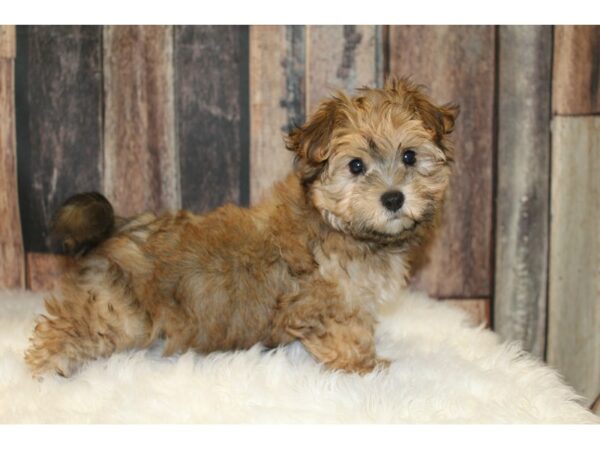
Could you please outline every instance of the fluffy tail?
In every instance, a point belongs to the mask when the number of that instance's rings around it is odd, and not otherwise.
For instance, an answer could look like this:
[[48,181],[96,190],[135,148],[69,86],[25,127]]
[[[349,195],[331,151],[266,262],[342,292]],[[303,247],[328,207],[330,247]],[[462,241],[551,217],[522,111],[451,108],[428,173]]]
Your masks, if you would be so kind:
[[115,225],[115,218],[113,209],[109,201],[102,194],[95,192],[75,194],[65,201],[54,217],[51,225],[53,235],[62,240],[63,247],[66,252],[72,254],[83,254],[109,237],[113,232]]

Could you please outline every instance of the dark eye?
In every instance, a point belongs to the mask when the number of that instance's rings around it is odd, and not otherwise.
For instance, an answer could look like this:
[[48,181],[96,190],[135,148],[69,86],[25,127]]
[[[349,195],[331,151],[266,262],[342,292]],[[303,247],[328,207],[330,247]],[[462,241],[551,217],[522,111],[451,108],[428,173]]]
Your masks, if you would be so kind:
[[411,149],[406,149],[408,150],[405,150],[402,157],[404,164],[413,166],[416,162],[416,155],[415,151]]
[[351,160],[349,164],[349,168],[351,173],[355,175],[358,175],[364,173],[365,169],[365,167],[363,162],[360,158],[356,158],[352,160]]

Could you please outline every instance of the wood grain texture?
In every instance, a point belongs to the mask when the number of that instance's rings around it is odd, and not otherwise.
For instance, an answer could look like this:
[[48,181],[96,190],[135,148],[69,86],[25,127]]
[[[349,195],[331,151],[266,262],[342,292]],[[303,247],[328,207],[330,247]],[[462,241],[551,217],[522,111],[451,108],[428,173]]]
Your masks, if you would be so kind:
[[337,26],[307,26],[307,111],[311,112],[315,110],[319,102],[340,88],[350,94],[356,89],[365,85],[372,87],[381,86],[383,82],[383,61],[382,26],[365,25],[361,26],[347,25]]
[[177,130],[181,177],[182,207],[198,212],[206,211],[228,202],[248,204],[248,158],[249,148],[248,123],[249,119],[248,100],[248,26],[176,26],[175,31],[175,54]]
[[59,289],[59,281],[63,272],[72,264],[72,260],[69,256],[41,253],[27,253],[27,288],[35,292],[50,292]]
[[454,299],[450,300],[449,299],[441,301],[460,308],[464,310],[468,313],[474,324],[484,324],[488,329],[491,325],[490,314],[490,306],[491,302],[490,299]]
[[47,226],[54,212],[67,197],[77,192],[92,190],[101,190],[102,158],[102,117],[101,28],[94,26],[29,26],[17,28],[18,57],[16,61],[16,94],[19,197],[25,247],[27,251],[46,252],[52,249]]
[[274,182],[283,178],[291,170],[293,155],[284,148],[283,136],[294,125],[302,125],[305,115],[305,26],[251,26],[250,31],[250,161],[250,203],[256,203],[269,190]]
[[551,196],[551,227],[548,340],[547,358],[549,363],[560,371],[571,385],[591,403],[600,391],[600,176],[600,117],[555,117],[553,124]]
[[549,232],[550,101],[551,87],[552,30],[550,26],[500,26],[499,33],[498,153],[497,159],[496,230],[494,318],[494,328],[504,339],[521,341],[525,350],[543,359],[545,349],[547,264]]
[[567,115],[600,113],[600,26],[556,26],[554,42],[553,85],[553,110],[555,114]]
[[0,25],[0,59],[5,58],[16,58],[16,27],[13,25]]
[[173,80],[173,51],[172,26],[106,26],[104,30],[104,84],[105,100],[104,155],[104,187],[106,195],[114,204],[116,211],[124,216],[148,210],[178,209],[180,205],[178,166],[175,144],[175,130]]
[[19,208],[16,165],[15,111],[14,106],[14,60],[0,58],[0,212],[0,288],[25,288],[25,272],[24,255]]
[[597,415],[600,415],[600,393],[598,396],[592,404],[591,403],[590,410]]
[[397,76],[411,76],[415,82],[427,85],[431,96],[437,103],[456,102],[462,107],[452,138],[457,145],[452,179],[443,215],[443,224],[428,252],[429,263],[416,275],[415,284],[420,288],[425,288],[433,297],[476,298],[487,298],[491,296],[492,225],[492,192],[495,37],[493,26],[390,26],[390,73]]

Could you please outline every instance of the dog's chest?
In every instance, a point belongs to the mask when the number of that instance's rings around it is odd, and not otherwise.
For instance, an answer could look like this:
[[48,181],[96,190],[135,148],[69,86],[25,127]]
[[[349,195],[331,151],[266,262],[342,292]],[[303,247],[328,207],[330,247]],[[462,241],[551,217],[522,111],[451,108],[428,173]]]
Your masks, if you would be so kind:
[[375,308],[378,303],[386,303],[396,300],[405,287],[408,270],[406,259],[400,254],[373,255],[362,257],[351,258],[335,253],[326,254],[317,250],[315,257],[318,264],[320,274],[323,278],[336,284],[347,301],[352,305],[371,306]]

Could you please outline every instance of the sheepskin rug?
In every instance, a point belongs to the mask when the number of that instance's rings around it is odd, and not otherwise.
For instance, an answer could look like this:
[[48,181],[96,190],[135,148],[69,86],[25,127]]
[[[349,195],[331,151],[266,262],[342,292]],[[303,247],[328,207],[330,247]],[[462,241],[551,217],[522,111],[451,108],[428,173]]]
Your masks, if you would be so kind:
[[522,351],[517,344],[501,343],[494,333],[471,324],[463,311],[416,293],[409,293],[382,311],[377,331],[377,349],[380,354],[392,360],[389,369],[364,376],[331,372],[316,363],[298,343],[275,350],[267,350],[258,345],[247,351],[216,353],[205,356],[189,352],[176,357],[162,358],[160,345],[148,350],[117,354],[106,360],[91,361],[70,380],[52,374],[42,381],[32,379],[25,366],[22,356],[32,329],[35,314],[42,311],[42,295],[22,292],[2,292],[0,296],[0,422],[7,423],[540,423],[598,423],[600,419],[580,405],[573,390],[565,385],[557,373]]

